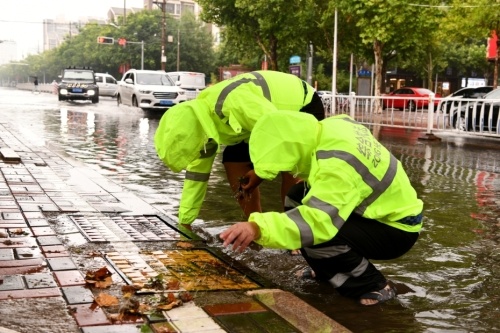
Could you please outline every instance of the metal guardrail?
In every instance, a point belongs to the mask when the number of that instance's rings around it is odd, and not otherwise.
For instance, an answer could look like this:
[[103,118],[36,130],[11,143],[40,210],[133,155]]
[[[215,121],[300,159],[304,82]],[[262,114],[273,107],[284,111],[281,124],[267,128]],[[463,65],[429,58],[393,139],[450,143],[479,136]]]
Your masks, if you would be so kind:
[[[342,114],[347,114],[361,123],[368,125],[374,125],[423,130],[428,134],[446,132],[456,135],[463,135],[484,136],[500,138],[500,100],[490,100],[484,105],[484,99],[442,98],[436,98],[432,95],[428,98],[411,98],[379,96],[356,96],[354,92],[349,95],[327,95],[322,97],[325,110],[327,116]],[[411,105],[405,101],[403,108],[394,108],[395,100],[414,101]]]

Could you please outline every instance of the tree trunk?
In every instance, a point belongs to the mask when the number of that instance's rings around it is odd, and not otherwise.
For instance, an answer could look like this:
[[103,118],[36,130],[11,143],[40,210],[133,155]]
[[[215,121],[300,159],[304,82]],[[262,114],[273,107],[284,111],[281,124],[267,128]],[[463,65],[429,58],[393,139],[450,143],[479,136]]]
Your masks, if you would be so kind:
[[269,45],[271,57],[271,70],[277,71],[278,69],[278,65],[277,44],[278,42],[275,36],[271,35],[269,41]]
[[428,75],[427,84],[427,88],[434,91],[433,86],[433,61],[432,56],[429,52],[429,60],[427,65],[428,67],[427,73]]

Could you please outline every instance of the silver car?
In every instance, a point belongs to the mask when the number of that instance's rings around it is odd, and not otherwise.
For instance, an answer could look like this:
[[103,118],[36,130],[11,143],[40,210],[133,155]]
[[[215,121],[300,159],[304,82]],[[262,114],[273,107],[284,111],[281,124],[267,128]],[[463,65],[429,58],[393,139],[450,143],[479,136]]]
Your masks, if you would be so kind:
[[117,88],[118,86],[117,81],[114,77],[109,74],[105,73],[95,73],[95,78],[96,82],[99,87],[99,96],[107,96],[114,97],[116,96]]
[[117,101],[118,105],[122,104],[131,106],[138,107],[144,110],[165,110],[175,105],[187,100],[186,94],[185,90],[181,89],[163,70],[139,70],[131,69],[125,73],[122,79],[118,84]]

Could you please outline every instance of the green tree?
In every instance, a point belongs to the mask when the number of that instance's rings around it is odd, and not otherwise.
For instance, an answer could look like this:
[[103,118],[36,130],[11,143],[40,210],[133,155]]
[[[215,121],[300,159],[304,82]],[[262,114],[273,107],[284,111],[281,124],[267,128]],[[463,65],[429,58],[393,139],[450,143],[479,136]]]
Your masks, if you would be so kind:
[[[493,32],[496,36],[500,36],[500,18],[499,14],[500,8],[500,4],[498,1],[474,0],[453,0],[449,9],[449,18],[447,22],[447,30],[454,32],[448,36],[459,44],[466,40],[481,40],[485,41],[490,37]],[[497,47],[497,52],[494,64],[493,75],[493,85],[495,89],[498,86],[500,47]]]
[[[373,59],[375,66],[375,80],[374,85],[375,95],[381,95],[386,64],[389,59],[397,56],[405,58],[413,55],[416,49],[422,42],[431,26],[435,21],[431,12],[423,7],[412,5],[403,0],[373,0],[369,1],[363,0],[339,0],[334,3],[338,8],[339,14],[348,18],[346,22],[350,25],[350,31],[358,32],[357,36],[360,44],[357,48],[358,54],[362,54],[367,59]],[[367,54],[367,47],[371,47],[372,55]]]
[[[203,20],[224,27],[226,44],[238,51],[251,50],[250,57],[261,60],[265,55],[269,64],[269,69],[278,70],[287,64],[286,59],[300,50],[303,55],[307,52],[307,45],[313,34],[314,10],[310,10],[316,6],[316,1],[310,0],[199,0],[198,2],[203,9],[202,16]],[[260,55],[256,54],[255,44],[260,48]]]

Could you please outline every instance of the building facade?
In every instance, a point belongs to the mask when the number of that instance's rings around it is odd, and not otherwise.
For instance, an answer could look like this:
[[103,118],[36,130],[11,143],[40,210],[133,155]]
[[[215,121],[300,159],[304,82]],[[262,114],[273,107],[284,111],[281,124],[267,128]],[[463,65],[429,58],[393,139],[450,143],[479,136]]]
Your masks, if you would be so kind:
[[10,63],[8,62],[16,61],[18,60],[17,55],[17,44],[15,41],[9,40],[0,40],[0,65]]

